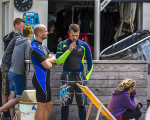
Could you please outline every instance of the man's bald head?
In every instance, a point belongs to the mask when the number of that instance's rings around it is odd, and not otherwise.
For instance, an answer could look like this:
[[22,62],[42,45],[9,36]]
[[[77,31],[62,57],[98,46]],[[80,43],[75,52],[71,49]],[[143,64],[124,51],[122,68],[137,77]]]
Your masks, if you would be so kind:
[[40,25],[36,25],[34,28],[34,32],[35,36],[39,36],[38,35],[40,31],[42,33],[44,29],[45,27],[46,29],[46,26],[42,24],[38,24]]

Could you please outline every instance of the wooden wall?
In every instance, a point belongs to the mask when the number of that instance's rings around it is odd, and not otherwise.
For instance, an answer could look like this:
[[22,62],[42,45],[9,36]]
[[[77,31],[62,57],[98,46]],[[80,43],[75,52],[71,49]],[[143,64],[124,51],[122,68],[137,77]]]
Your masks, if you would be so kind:
[[[147,107],[147,83],[148,69],[147,62],[143,61],[128,61],[130,60],[124,61],[126,60],[122,61],[117,60],[113,61],[108,61],[103,60],[99,61],[93,61],[93,71],[87,86],[91,89],[91,90],[99,99],[103,104],[107,107],[113,91],[122,80],[126,78],[132,78],[136,80],[137,84],[137,92],[136,101],[139,102],[143,103],[144,107],[142,109],[143,114],[141,119],[139,120],[144,120],[145,114]],[[62,66],[53,65],[53,67],[51,71],[51,82],[52,98],[53,106],[50,115],[50,120],[61,120],[60,116],[60,112],[61,108],[59,100],[59,91],[60,83],[59,79],[61,75],[62,70]],[[27,89],[34,89],[32,85],[32,78],[34,70],[33,66],[32,65],[29,61],[26,61],[26,71]],[[74,98],[73,106],[72,104],[70,107],[70,113],[69,120],[79,120],[78,113],[78,109]],[[97,110],[95,106],[93,106],[92,109],[89,120],[94,120],[96,117]],[[103,119],[100,120],[105,120],[104,116],[99,116]],[[89,98],[88,100],[88,104],[89,104]],[[86,106],[88,110],[88,105]],[[85,62],[85,66],[86,68],[86,64]]]

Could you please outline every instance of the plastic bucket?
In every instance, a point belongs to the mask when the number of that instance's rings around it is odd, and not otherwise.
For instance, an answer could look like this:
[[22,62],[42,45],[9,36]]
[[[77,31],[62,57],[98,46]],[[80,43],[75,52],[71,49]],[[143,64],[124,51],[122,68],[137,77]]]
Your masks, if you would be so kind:
[[28,103],[25,104],[19,103],[19,110],[18,111],[17,120],[34,120],[35,113],[37,108],[37,104],[26,104]]
[[19,110],[24,113],[35,113],[37,108],[37,104],[25,103],[26,104],[19,103]]
[[21,97],[21,101],[19,103],[19,109],[17,113],[17,120],[34,120],[34,118],[37,107],[36,94],[35,95],[36,91],[34,90],[25,90],[22,95]]

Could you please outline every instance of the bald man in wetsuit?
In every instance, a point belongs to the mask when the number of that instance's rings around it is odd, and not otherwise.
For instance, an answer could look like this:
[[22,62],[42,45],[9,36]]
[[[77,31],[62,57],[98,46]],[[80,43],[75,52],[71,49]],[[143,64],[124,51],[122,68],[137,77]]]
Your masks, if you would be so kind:
[[39,24],[40,25],[36,25],[34,29],[35,39],[32,43],[31,48],[31,60],[33,64],[35,70],[34,75],[32,79],[32,83],[34,87],[36,90],[37,108],[35,115],[35,120],[48,120],[51,107],[52,107],[51,95],[50,80],[50,69],[52,68],[52,64],[56,62],[56,59],[54,55],[50,53],[50,52],[46,46],[42,43],[47,37],[48,32],[47,29],[45,25]]

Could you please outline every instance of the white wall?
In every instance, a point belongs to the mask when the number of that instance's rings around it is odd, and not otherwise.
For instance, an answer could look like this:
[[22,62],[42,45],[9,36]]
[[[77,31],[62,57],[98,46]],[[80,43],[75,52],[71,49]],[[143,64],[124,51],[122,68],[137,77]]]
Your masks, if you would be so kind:
[[[47,27],[48,15],[48,0],[33,0],[33,4],[32,8],[28,11],[26,12],[35,12],[39,14],[40,23],[46,25]],[[2,16],[2,13],[4,13],[4,9],[2,9],[2,6],[6,1],[9,5],[9,20],[8,18],[9,24],[8,30],[10,33],[13,29],[13,20],[18,17],[22,18],[23,17],[23,13],[25,12],[21,12],[17,10],[14,6],[14,0],[0,0],[0,16]],[[4,48],[3,39],[2,39],[5,33],[3,32],[4,30],[3,25],[5,24],[1,21],[3,21],[2,18],[3,17],[0,17],[0,62],[1,60],[4,52]],[[47,40],[46,41],[45,39],[44,44],[47,45]]]
[[143,29],[146,30],[150,30],[150,12],[149,7],[150,9],[150,3],[143,3]]
[[[2,48],[2,17],[0,17],[0,60],[1,60],[1,57],[3,53]],[[0,16],[2,15],[2,3],[0,1]]]
[[[5,31],[11,32],[13,28],[13,21],[12,23],[13,19],[12,20],[13,16],[13,7],[12,6],[13,0],[0,0],[0,17],[1,15],[0,20],[0,61],[4,52],[3,35],[4,36],[6,34]],[[7,23],[10,24],[8,26],[8,30],[5,30],[3,27],[5,22],[3,21],[5,16],[2,16],[5,12],[3,8],[5,3],[7,3],[9,10],[9,14],[7,22],[8,21]]]
[[[29,11],[25,11],[28,12],[35,12],[39,14],[39,18],[40,24],[43,24],[47,26],[48,16],[48,0],[33,0],[33,4],[31,9]],[[18,11],[15,7],[14,10],[14,20],[17,16],[18,17],[22,18],[23,17],[23,13],[25,13],[23,12]],[[43,43],[47,46],[47,39],[46,41],[45,39]]]

